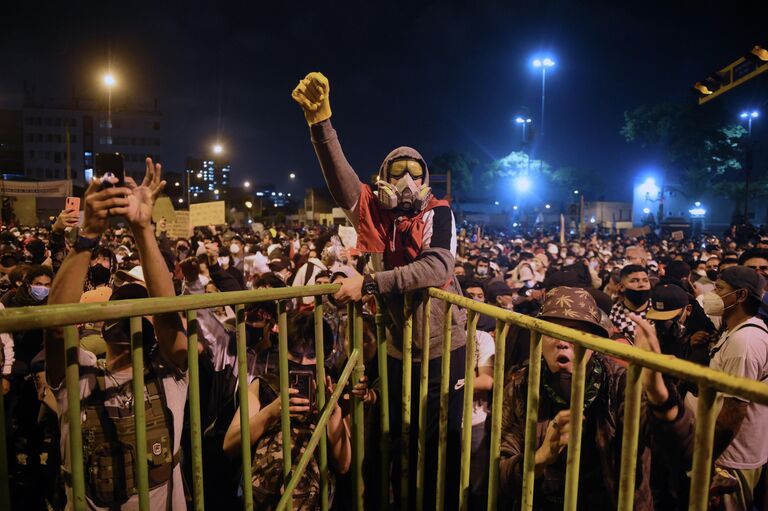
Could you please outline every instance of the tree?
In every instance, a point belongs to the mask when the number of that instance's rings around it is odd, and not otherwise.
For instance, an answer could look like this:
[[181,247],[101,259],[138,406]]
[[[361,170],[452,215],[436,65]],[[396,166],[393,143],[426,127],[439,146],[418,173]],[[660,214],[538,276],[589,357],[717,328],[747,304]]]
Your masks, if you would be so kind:
[[[743,152],[742,145],[746,132],[742,126],[730,123],[726,112],[714,105],[704,108],[695,105],[666,103],[636,108],[624,114],[625,121],[620,131],[627,141],[639,143],[643,147],[650,147],[661,151],[666,179],[684,184],[679,192],[688,197],[697,198],[706,191],[718,187],[719,183],[743,181],[743,176],[741,160]],[[722,185],[722,190],[730,190],[734,187]]]
[[497,188],[500,181],[512,180],[521,175],[527,175],[545,184],[549,187],[557,187],[567,190],[579,189],[585,191],[590,197],[597,198],[603,190],[603,184],[602,177],[589,169],[576,167],[567,167],[555,168],[545,161],[532,159],[523,151],[514,151],[508,155],[491,163],[483,174],[482,181],[486,189],[491,190]]

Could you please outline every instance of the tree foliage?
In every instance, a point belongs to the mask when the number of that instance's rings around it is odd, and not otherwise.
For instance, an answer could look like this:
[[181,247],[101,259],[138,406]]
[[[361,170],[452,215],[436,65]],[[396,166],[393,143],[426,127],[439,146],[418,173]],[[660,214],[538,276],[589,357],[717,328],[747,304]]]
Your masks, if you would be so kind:
[[636,108],[624,113],[624,124],[620,131],[626,140],[658,151],[662,156],[663,169],[667,180],[685,183],[681,193],[692,197],[714,188],[720,188],[724,191],[734,188],[732,184],[743,180],[742,166],[743,148],[746,131],[742,126],[733,124],[724,111],[713,106],[703,108],[695,105],[666,103]]
[[478,171],[479,161],[472,155],[468,153],[458,152],[446,152],[435,157],[430,164],[430,172],[434,174],[446,174],[450,169],[452,191],[453,195],[466,193],[472,189],[473,185],[473,181]]

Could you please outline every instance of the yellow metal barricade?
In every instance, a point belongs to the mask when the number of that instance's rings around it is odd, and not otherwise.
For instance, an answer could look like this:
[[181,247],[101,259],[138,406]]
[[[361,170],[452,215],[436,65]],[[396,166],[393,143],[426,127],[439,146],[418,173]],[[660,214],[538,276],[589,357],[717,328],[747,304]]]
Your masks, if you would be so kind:
[[[401,463],[401,509],[408,509],[409,472],[415,472],[417,480],[417,508],[442,510],[447,500],[458,497],[461,510],[468,507],[471,429],[467,426],[462,436],[460,484],[449,497],[445,486],[452,305],[468,310],[464,418],[464,424],[471,424],[476,323],[481,313],[497,319],[488,490],[488,510],[498,509],[501,417],[503,394],[505,338],[511,324],[531,331],[523,467],[522,496],[524,509],[533,509],[535,433],[538,415],[542,335],[565,340],[576,345],[571,400],[571,427],[566,478],[565,509],[574,510],[577,500],[586,358],[585,350],[593,350],[628,362],[618,509],[631,509],[634,501],[634,486],[642,391],[640,383],[641,368],[649,368],[699,385],[699,392],[690,493],[690,510],[703,510],[707,507],[715,419],[715,397],[718,391],[768,405],[768,385],[725,374],[672,357],[650,353],[637,348],[474,301],[439,289],[424,290],[424,310],[418,404],[418,432],[411,429],[411,397],[414,295],[406,294],[403,339],[403,380],[399,406],[402,411],[402,445],[407,446],[410,434],[417,434],[418,459],[410,460],[407,447],[393,463]],[[203,509],[204,462],[201,451],[200,396],[197,351],[196,309],[235,305],[238,366],[242,465],[245,476],[244,509],[253,510],[253,501],[247,483],[251,471],[244,304],[274,301],[278,302],[280,389],[288,389],[286,300],[308,296],[315,296],[315,339],[318,356],[323,352],[323,316],[321,295],[337,292],[339,285],[313,286],[120,301],[97,304],[77,304],[7,309],[0,312],[0,332],[13,332],[36,328],[62,328],[66,352],[65,382],[68,390],[78,389],[80,379],[77,353],[79,341],[76,324],[130,317],[134,395],[143,393],[144,356],[142,347],[141,316],[175,312],[186,314],[188,334],[190,417],[192,445],[194,508]],[[326,397],[322,364],[317,367],[317,399],[320,412],[318,423],[301,458],[292,466],[287,392],[281,392],[281,424],[284,442],[284,491],[277,509],[291,508],[291,495],[318,445],[321,474],[321,509],[328,509],[326,425],[347,383],[357,383],[363,374],[362,307],[359,303],[348,307],[350,354],[333,394]],[[432,299],[444,300],[442,346],[436,502],[424,502],[423,486],[426,475],[426,431],[427,389],[429,382],[429,309]],[[379,402],[382,437],[381,496],[379,502],[366,501],[366,509],[389,509],[390,424],[386,350],[385,312],[379,300],[375,318],[381,391]],[[68,391],[73,507],[78,510],[86,509],[79,394]],[[362,399],[352,398],[352,453],[353,508],[363,509],[365,492],[363,479],[364,440]],[[147,466],[138,462],[136,475],[140,509],[149,510]],[[0,509],[10,509],[7,458],[0,459]],[[146,445],[143,400],[135,400],[136,445]],[[3,403],[0,399],[0,441],[5,441]]]

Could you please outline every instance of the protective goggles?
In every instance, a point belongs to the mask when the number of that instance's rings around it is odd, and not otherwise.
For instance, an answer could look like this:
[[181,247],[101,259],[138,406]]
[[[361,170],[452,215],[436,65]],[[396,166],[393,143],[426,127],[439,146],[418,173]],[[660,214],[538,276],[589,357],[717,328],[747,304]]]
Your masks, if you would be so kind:
[[423,177],[425,172],[423,163],[421,161],[409,158],[405,158],[401,159],[396,159],[388,163],[387,176],[391,178],[399,178],[403,176],[407,173],[411,175],[412,178],[417,179]]

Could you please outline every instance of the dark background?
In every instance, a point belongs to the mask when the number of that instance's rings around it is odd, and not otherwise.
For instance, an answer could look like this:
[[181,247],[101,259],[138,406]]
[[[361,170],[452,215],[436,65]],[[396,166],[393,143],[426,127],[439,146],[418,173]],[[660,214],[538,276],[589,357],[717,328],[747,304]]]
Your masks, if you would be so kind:
[[[296,171],[295,191],[322,182],[301,111],[290,98],[291,89],[308,71],[320,70],[330,79],[333,119],[348,157],[361,175],[372,174],[391,147],[413,145],[428,159],[448,150],[470,151],[484,164],[520,148],[520,132],[512,119],[527,108],[537,122],[540,108],[540,75],[529,64],[534,55],[552,54],[558,65],[547,74],[546,134],[540,154],[555,166],[581,166],[617,177],[617,190],[629,194],[632,177],[655,164],[656,154],[625,142],[619,133],[624,111],[641,105],[666,101],[695,101],[690,86],[744,54],[756,43],[766,43],[765,18],[759,2],[644,2],[640,3],[524,2],[391,2],[375,7],[369,2],[262,3],[102,2],[5,2],[0,33],[0,107],[21,107],[25,83],[34,86],[39,97],[103,96],[99,78],[110,62],[121,84],[113,94],[116,102],[123,95],[149,102],[157,98],[163,115],[163,160],[168,170],[181,170],[185,156],[202,154],[219,136],[227,151],[235,178],[288,186],[287,172]],[[765,80],[755,80],[716,99],[733,111],[734,120],[744,108],[760,107],[765,100]],[[756,137],[761,134],[763,118],[754,125]]]

